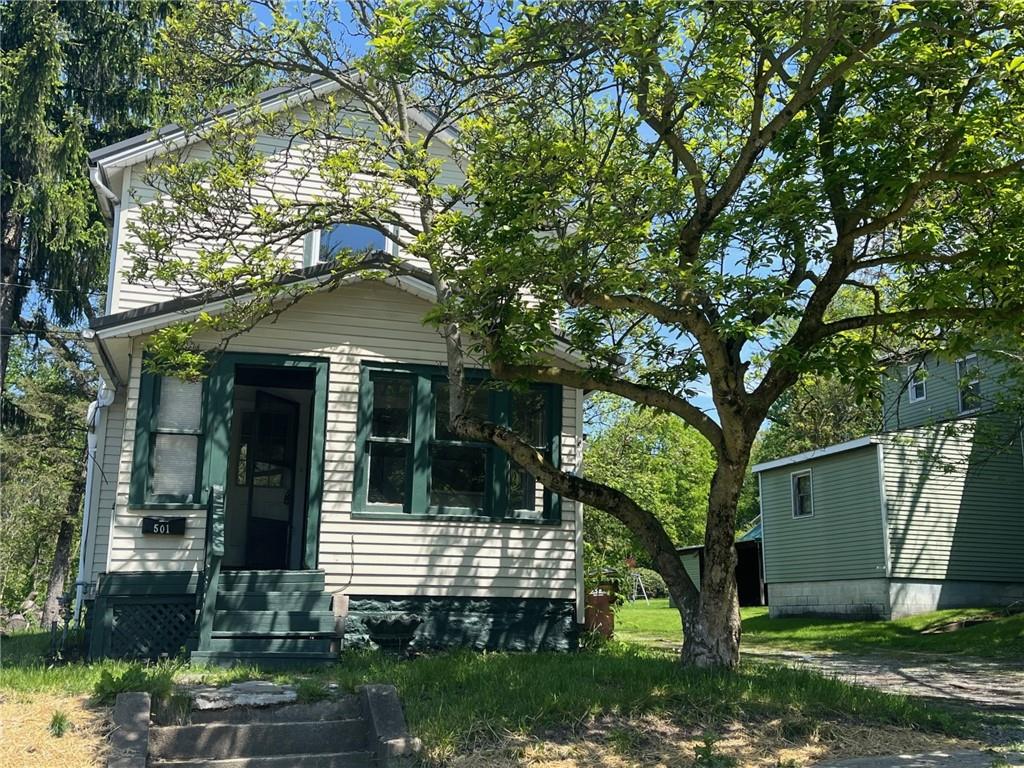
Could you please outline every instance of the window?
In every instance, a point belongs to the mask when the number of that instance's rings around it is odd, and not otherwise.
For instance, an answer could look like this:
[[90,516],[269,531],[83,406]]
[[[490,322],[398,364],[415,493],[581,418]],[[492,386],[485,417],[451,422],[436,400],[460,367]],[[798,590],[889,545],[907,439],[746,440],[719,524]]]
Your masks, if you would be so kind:
[[923,363],[909,365],[907,370],[909,399],[911,403],[922,401],[926,399],[926,383],[927,373],[924,367]]
[[811,470],[791,473],[792,514],[794,518],[813,516],[813,500]]
[[202,408],[204,384],[143,373],[136,426],[136,437],[130,499],[133,505],[166,504],[195,504],[199,502],[200,462],[203,444]]
[[342,252],[389,251],[388,239],[383,232],[373,227],[351,223],[336,223],[307,236],[305,248],[305,266],[332,261]]
[[[365,366],[362,375],[354,500],[355,512],[370,513],[478,517],[543,521],[559,519],[557,500],[501,451],[488,444],[464,440],[449,428],[449,386],[443,368]],[[511,427],[557,464],[560,409],[560,387],[538,385],[527,390],[512,390],[490,385],[480,376],[470,392],[469,412],[474,416]]]
[[958,384],[958,400],[960,413],[970,412],[979,408],[981,404],[980,372],[978,366],[977,354],[971,354],[956,362],[956,369]]

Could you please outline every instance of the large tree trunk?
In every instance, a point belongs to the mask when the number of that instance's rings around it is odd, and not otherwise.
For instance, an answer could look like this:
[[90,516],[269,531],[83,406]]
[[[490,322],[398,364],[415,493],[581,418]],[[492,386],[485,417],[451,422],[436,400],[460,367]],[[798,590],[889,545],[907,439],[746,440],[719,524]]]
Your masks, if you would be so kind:
[[23,286],[18,285],[18,277],[21,252],[22,220],[10,210],[11,203],[10,199],[5,199],[3,205],[2,240],[0,244],[0,393],[6,392],[6,377],[9,360],[11,337],[15,318],[19,315],[25,290]]
[[688,621],[684,618],[684,642],[682,652],[682,662],[698,666],[717,666],[733,668],[738,665],[741,629],[735,573],[736,557],[734,542],[737,505],[744,477],[746,462],[727,462],[720,460],[711,483],[705,541],[703,574],[697,615]]
[[60,524],[48,581],[46,595],[42,610],[42,624],[44,628],[49,627],[51,623],[59,618],[60,610],[58,600],[64,593],[71,567],[72,546],[77,522],[81,515],[82,505],[87,474],[88,450],[87,444],[80,458],[79,465],[81,469],[77,475],[70,489],[65,508],[65,513]]

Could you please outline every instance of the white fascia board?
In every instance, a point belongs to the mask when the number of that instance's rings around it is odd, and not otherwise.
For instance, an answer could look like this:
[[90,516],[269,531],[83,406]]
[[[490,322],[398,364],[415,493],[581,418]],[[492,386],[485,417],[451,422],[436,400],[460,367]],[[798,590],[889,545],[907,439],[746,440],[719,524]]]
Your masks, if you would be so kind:
[[[140,145],[125,148],[123,152],[99,159],[95,163],[105,169],[113,169],[131,166],[169,151],[182,148],[203,139],[206,132],[214,125],[217,120],[231,117],[236,111],[208,119],[200,124],[195,131],[187,133],[182,128]],[[314,85],[301,86],[290,92],[273,99],[262,105],[261,110],[266,114],[273,114],[279,111],[301,105],[313,99],[333,92],[341,88],[336,81],[328,80]]]
[[799,463],[872,445],[879,442],[879,437],[872,435],[829,446],[825,448],[812,450],[775,460],[758,464],[752,467],[751,471],[757,473]]

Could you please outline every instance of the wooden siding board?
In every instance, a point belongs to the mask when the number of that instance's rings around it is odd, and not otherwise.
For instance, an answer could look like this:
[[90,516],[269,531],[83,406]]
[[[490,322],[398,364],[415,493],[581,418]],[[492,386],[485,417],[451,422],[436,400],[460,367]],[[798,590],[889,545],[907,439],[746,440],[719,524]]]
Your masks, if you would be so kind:
[[[871,445],[851,451],[761,473],[761,500],[766,542],[765,551],[766,579],[769,583],[878,577],[884,575],[885,562],[882,532],[880,490],[876,447]],[[813,517],[793,519],[792,514],[790,482],[791,473],[812,470]]]
[[[565,598],[576,598],[575,510],[572,501],[563,500],[558,526],[492,522],[353,519],[350,513],[359,373],[362,360],[444,365],[443,340],[421,321],[429,304],[381,283],[363,283],[308,297],[273,323],[267,321],[232,342],[230,351],[321,356],[330,360],[325,478],[318,563],[327,573],[328,590],[357,594],[409,594]],[[123,422],[111,567],[115,570],[197,569],[201,559],[205,513],[201,510],[189,511],[186,535],[175,542],[142,536],[139,525],[144,511],[127,507],[135,413],[137,407],[140,344],[136,342]],[[577,391],[563,390],[561,455],[564,466],[578,466]],[[311,330],[307,320],[312,314],[324,320]],[[375,324],[365,322],[371,314],[380,318]]]
[[961,421],[956,430],[942,426],[920,427],[885,436],[886,485],[889,498],[889,523],[894,577],[1008,581],[1021,581],[1024,576],[1024,460],[1019,426],[996,415]]

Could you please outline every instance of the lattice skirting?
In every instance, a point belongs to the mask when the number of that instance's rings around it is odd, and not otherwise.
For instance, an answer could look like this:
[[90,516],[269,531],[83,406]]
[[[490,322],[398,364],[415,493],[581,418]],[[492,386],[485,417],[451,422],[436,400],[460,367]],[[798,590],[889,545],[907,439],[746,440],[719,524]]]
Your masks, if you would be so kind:
[[105,575],[101,578],[92,610],[89,655],[93,658],[155,659],[179,656],[187,644],[195,623],[197,575],[188,573],[152,574],[124,573]]

